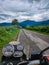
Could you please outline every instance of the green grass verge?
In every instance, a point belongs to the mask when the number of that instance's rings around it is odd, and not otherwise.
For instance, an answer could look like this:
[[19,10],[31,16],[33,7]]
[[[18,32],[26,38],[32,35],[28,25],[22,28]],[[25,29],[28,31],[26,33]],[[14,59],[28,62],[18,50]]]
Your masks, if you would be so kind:
[[30,30],[36,32],[38,32],[44,34],[49,35],[49,26],[32,26],[30,27],[25,27],[25,29]]
[[1,62],[2,50],[3,46],[4,46],[10,42],[10,41],[15,40],[16,40],[17,37],[19,33],[20,30],[21,29],[16,26],[0,26],[0,60]]

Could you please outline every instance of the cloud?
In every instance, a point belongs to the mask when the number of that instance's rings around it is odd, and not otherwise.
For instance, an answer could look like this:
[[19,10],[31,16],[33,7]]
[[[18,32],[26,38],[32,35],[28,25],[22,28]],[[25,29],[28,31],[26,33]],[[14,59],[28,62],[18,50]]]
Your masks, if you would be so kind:
[[49,19],[49,0],[0,0],[0,22],[11,22],[12,20],[16,18],[17,19],[20,21],[22,21],[28,19],[37,21],[41,21],[44,20]]

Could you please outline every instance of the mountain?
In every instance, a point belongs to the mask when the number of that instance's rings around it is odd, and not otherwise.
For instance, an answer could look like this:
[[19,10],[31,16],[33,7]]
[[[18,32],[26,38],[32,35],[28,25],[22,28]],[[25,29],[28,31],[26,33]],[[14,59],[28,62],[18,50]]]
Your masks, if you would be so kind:
[[4,22],[5,23],[0,23],[0,26],[8,26],[12,25],[12,23],[8,23]]
[[[20,26],[33,26],[44,25],[49,25],[49,20],[41,21],[36,22],[36,21],[29,20],[25,20],[25,21],[19,23]],[[8,26],[12,25],[12,23],[8,23],[4,22],[5,23],[0,23],[0,26]]]
[[38,22],[30,20],[25,20],[27,21],[24,21],[18,24],[21,26],[32,26],[43,25],[49,25],[49,20],[43,21],[38,21]]
[[40,21],[41,25],[49,25],[49,20],[46,20],[41,22]]
[[37,24],[35,21],[27,20],[25,21],[24,21],[18,24],[21,26],[32,26]]

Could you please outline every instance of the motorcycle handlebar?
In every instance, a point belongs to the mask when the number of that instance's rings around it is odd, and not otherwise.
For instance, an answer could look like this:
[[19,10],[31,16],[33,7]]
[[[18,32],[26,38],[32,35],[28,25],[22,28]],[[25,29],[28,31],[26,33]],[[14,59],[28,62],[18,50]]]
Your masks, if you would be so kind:
[[46,48],[40,52],[40,55],[42,55],[45,51],[49,49],[49,47]]

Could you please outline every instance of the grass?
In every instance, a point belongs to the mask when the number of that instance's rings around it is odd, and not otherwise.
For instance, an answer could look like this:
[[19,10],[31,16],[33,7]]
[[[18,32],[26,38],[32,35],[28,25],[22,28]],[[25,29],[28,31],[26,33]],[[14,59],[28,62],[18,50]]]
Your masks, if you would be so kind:
[[25,27],[25,29],[37,32],[44,34],[49,35],[49,26],[32,26],[30,27]]
[[10,42],[10,41],[15,40],[16,40],[17,37],[20,30],[21,29],[15,26],[0,26],[0,59],[1,61],[2,51],[3,46],[4,46]]

